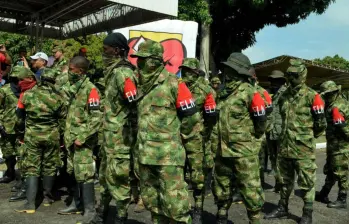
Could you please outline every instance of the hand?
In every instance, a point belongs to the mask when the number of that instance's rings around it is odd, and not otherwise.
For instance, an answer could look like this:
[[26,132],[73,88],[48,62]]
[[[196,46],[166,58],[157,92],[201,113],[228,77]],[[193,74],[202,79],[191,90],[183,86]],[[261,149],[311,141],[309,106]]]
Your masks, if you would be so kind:
[[0,44],[0,51],[2,52],[6,52],[6,48],[4,44]]
[[29,65],[29,64],[25,57],[22,57],[22,59],[24,67],[29,68],[30,68]]
[[76,140],[74,142],[75,145],[80,147],[81,145],[82,147],[82,143],[80,141]]

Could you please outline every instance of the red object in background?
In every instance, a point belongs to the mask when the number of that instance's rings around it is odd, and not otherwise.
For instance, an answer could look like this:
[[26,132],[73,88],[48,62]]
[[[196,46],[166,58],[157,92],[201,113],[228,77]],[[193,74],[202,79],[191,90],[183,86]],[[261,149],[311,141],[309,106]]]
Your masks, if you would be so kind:
[[[178,67],[182,64],[183,60],[186,56],[186,51],[185,47],[182,43],[182,42],[176,39],[169,39],[160,42],[164,48],[164,52],[163,57],[164,61],[169,61],[166,66],[166,69],[170,72],[174,74],[178,72],[179,68]],[[129,40],[129,45],[130,49],[128,58],[133,65],[137,66],[137,58],[132,58],[129,56],[135,52],[134,47],[138,40],[144,37],[139,37],[137,38],[133,38]]]

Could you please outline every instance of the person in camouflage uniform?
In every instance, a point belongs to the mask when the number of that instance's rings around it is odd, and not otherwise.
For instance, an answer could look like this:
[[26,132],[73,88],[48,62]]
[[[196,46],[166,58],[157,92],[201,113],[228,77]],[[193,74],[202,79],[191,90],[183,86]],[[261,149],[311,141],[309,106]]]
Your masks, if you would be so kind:
[[[71,59],[69,66],[69,77],[71,98],[66,121],[65,126],[64,138],[65,144],[68,150],[71,163],[68,164],[68,173],[74,173],[75,178],[77,183],[75,191],[74,200],[67,210],[70,210],[70,214],[75,213],[79,213],[82,203],[84,210],[84,217],[76,223],[89,224],[95,216],[95,201],[94,180],[95,170],[93,162],[93,149],[97,142],[97,135],[101,124],[102,114],[100,107],[100,94],[95,86],[89,80],[86,76],[89,64],[86,58],[78,56]],[[79,198],[79,191],[83,193]]]
[[[116,202],[117,214],[116,212],[115,224],[124,224],[128,216],[127,212],[131,198],[130,176],[132,171],[131,166],[131,150],[135,143],[136,135],[131,131],[130,120],[132,117],[132,110],[136,109],[135,101],[137,92],[135,84],[134,67],[127,59],[129,49],[126,38],[120,33],[112,33],[107,36],[104,41],[104,56],[107,66],[105,70],[105,89],[103,135],[103,155],[101,167],[109,191],[111,195]],[[100,201],[104,206],[104,210],[100,216],[104,217],[104,223],[107,214],[110,200]],[[102,194],[102,198],[106,196]]]
[[300,224],[308,224],[312,223],[313,202],[315,195],[316,167],[315,158],[315,139],[323,133],[327,126],[324,111],[324,103],[320,95],[306,85],[307,69],[303,61],[295,59],[291,59],[289,68],[287,69],[286,76],[290,85],[281,96],[279,100],[280,111],[282,120],[282,130],[279,156],[278,159],[278,165],[280,170],[281,182],[280,200],[278,208],[265,216],[266,219],[283,218],[288,216],[288,201],[294,185],[295,177],[295,171],[298,175],[298,185],[301,190],[302,198],[304,202],[303,213]]
[[55,60],[52,66],[50,67],[53,69],[63,70],[65,66],[68,66],[68,61],[65,59],[64,54],[64,47],[60,45],[56,45],[52,50],[53,55],[54,53]]
[[215,169],[213,191],[218,208],[217,217],[217,223],[226,224],[228,219],[228,211],[232,203],[232,180],[234,175],[245,205],[250,223],[260,223],[260,215],[261,209],[264,203],[264,196],[260,181],[259,170],[259,160],[258,155],[260,148],[256,140],[262,137],[265,131],[267,118],[266,119],[265,104],[262,97],[250,83],[249,79],[252,75],[250,71],[251,67],[251,63],[247,56],[240,53],[232,53],[224,64],[224,71],[225,87],[220,93],[218,97],[219,123],[218,121],[219,135],[219,146],[215,163]]
[[16,135],[15,127],[16,121],[16,115],[15,111],[19,96],[20,92],[18,85],[18,81],[10,72],[9,77],[9,84],[6,84],[0,88],[0,133],[1,137],[0,141],[0,145],[3,156],[5,159],[7,169],[4,174],[2,178],[0,178],[0,183],[9,183],[15,179],[15,170],[17,150],[17,142],[16,142],[18,135]]
[[[24,144],[22,145],[25,156],[24,164],[27,182],[27,202],[15,211],[20,212],[35,213],[35,200],[38,188],[39,178],[43,175],[44,202],[44,206],[48,206],[53,202],[51,192],[54,182],[56,171],[60,164],[59,161],[59,119],[64,119],[66,113],[66,109],[60,96],[54,89],[54,77],[42,73],[40,82],[36,85],[32,81],[27,82],[26,78],[35,75],[26,68],[20,67],[21,70],[19,75],[18,73],[19,85],[22,91],[28,86],[35,85],[34,87],[20,95],[16,111],[17,115],[21,121],[25,121],[25,129]],[[24,124],[18,126],[24,128]]]
[[[136,170],[140,179],[142,194],[141,196],[146,207],[151,213],[153,223],[191,223],[189,197],[187,189],[187,185],[184,179],[185,150],[192,156],[197,159],[193,165],[202,167],[203,159],[203,150],[201,146],[198,152],[197,145],[202,145],[202,139],[200,133],[202,130],[202,125],[200,121],[200,115],[197,111],[191,94],[184,82],[178,80],[174,74],[170,74],[165,68],[163,58],[164,49],[160,43],[151,40],[147,40],[140,44],[137,52],[131,55],[131,57],[136,57],[139,75],[138,94],[138,148],[136,154],[139,167]],[[186,148],[184,150],[183,143]]]
[[[195,202],[193,216],[193,223],[196,224],[202,223],[202,216],[205,191],[204,192],[205,180],[214,167],[214,154],[212,151],[211,143],[210,141],[212,129],[217,119],[215,97],[215,93],[203,76],[199,76],[199,60],[192,58],[186,58],[180,67],[182,80],[185,82],[193,96],[197,108],[198,108],[201,118],[204,122],[204,128],[202,133],[203,142],[204,142],[203,146],[198,145],[196,145],[198,153],[202,150],[198,147],[203,147],[204,155],[204,161],[203,168],[194,166],[195,169],[191,169],[191,179],[194,191],[193,194]],[[188,154],[189,168],[193,168],[192,164],[196,163],[197,158],[190,154]],[[193,155],[197,157],[197,154]]]
[[[326,176],[325,184],[322,188],[319,194],[315,195],[317,200],[326,203],[328,208],[347,208],[347,193],[349,186],[349,140],[348,142],[349,130],[346,121],[349,115],[349,110],[348,101],[341,96],[341,85],[337,86],[335,82],[331,81],[325,81],[320,87],[321,94],[324,97],[326,106],[325,111],[327,123],[326,135],[327,145],[327,162],[324,168],[324,173]],[[337,180],[339,189],[337,200],[334,202],[329,203],[328,195]]]
[[219,87],[221,84],[221,82],[218,76],[214,76],[210,81],[210,84],[212,88],[216,91],[218,91]]
[[278,70],[274,70],[269,77],[271,85],[270,90],[272,94],[273,110],[271,114],[271,121],[272,125],[271,129],[267,134],[267,141],[272,170],[270,174],[274,174],[275,178],[275,184],[274,188],[269,191],[280,192],[280,178],[277,165],[277,157],[279,150],[279,144],[280,146],[279,138],[281,131],[282,120],[279,108],[279,100],[282,94],[286,89],[284,73]]

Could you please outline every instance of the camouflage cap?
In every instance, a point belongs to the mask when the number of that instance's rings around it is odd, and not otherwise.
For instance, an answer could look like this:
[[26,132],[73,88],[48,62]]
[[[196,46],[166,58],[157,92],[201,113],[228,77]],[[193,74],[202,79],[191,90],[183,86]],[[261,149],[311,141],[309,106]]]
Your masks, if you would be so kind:
[[158,42],[151,40],[146,40],[139,45],[138,51],[133,54],[130,55],[130,57],[134,58],[139,57],[144,57],[142,58],[151,57],[157,58],[162,60],[163,56],[164,50],[163,46]]
[[330,80],[331,81],[327,81],[321,84],[320,89],[321,94],[323,95],[330,92],[339,91],[341,90],[341,85],[337,85],[335,82]]
[[198,70],[200,66],[199,60],[195,58],[185,58],[183,61],[182,65],[178,67],[180,68],[184,67],[192,70]]
[[290,74],[295,73],[296,73],[300,76],[299,77],[305,80],[307,76],[307,69],[305,64],[303,60],[299,59],[290,59],[290,64],[292,64],[288,68],[286,72]]
[[221,83],[220,79],[218,78],[220,77],[213,77],[210,82],[212,83],[210,84],[216,84],[220,85]]
[[224,64],[232,68],[238,72],[238,73],[243,75],[252,76],[252,74],[250,71],[250,70],[252,66],[250,61],[248,57],[245,55],[241,53],[237,52],[233,52],[229,57],[226,62],[221,62]]
[[12,77],[16,77],[21,80],[26,78],[35,77],[33,78],[37,79],[33,72],[29,69],[23,66],[14,66],[12,70],[10,76]]
[[274,79],[285,78],[284,75],[285,74],[281,71],[279,70],[275,70],[271,72],[271,76],[270,74],[269,77],[270,79]]
[[59,45],[56,46],[52,49],[52,53],[57,53],[55,52],[59,51],[63,53],[64,51],[64,47]]

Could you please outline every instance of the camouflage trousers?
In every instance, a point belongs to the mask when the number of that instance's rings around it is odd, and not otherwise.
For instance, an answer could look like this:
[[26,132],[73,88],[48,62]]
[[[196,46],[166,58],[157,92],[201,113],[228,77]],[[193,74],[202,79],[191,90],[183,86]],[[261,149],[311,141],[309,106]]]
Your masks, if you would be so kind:
[[189,195],[188,194],[187,185],[184,179],[184,174],[183,167],[177,166],[160,166],[139,164],[140,183],[142,192],[141,196],[145,206],[152,214],[152,220],[154,224],[167,223],[172,222],[191,223]]
[[93,155],[93,149],[90,145],[84,144],[83,145],[79,147],[74,145],[69,148],[68,153],[68,158],[67,171],[70,175],[74,174],[75,178],[78,183],[94,183],[95,171]]
[[298,186],[302,193],[302,198],[304,202],[306,207],[312,208],[312,205],[315,198],[315,193],[316,171],[317,167],[314,159],[294,159],[279,157],[278,160],[278,165],[280,173],[280,181],[281,185],[280,196],[280,203],[287,206],[289,198],[294,186],[295,178],[295,172],[298,177]]
[[328,155],[327,160],[327,162],[324,168],[324,174],[327,175],[325,180],[325,184],[324,188],[330,189],[335,185],[336,181],[338,181],[339,193],[345,193],[348,191],[349,187],[349,153],[342,153],[344,154]]
[[17,135],[13,134],[8,134],[6,137],[6,138],[1,137],[0,142],[0,146],[3,156],[3,158],[7,158],[12,156],[16,156],[17,154],[17,147],[16,143]]
[[109,191],[108,188],[106,178],[107,160],[107,158],[103,149],[101,147],[99,155],[100,159],[99,176],[100,191],[101,197],[101,204],[107,205],[109,204],[111,200],[111,196]]
[[267,141],[268,145],[269,155],[271,163],[272,170],[275,172],[275,178],[276,182],[279,182],[280,178],[279,170],[277,164],[278,154],[279,148],[279,144],[280,144],[278,140],[272,140],[268,139]]
[[260,212],[264,203],[264,194],[262,189],[260,180],[259,163],[258,155],[239,158],[224,158],[219,156],[216,159],[213,189],[213,193],[218,206],[218,215],[226,215],[232,203],[233,187],[234,187],[233,178],[234,174],[237,185],[246,207],[249,219],[253,222],[260,220]]
[[117,212],[120,217],[127,217],[127,212],[131,199],[130,173],[131,172],[130,163],[130,159],[126,158],[107,158],[107,163],[105,176],[107,185],[110,193],[116,203]]
[[22,165],[25,171],[25,176],[55,176],[58,168],[61,166],[61,162],[59,154],[60,147],[59,146],[59,135],[58,131],[52,131],[51,133],[47,133],[44,135],[31,133],[32,135],[25,134],[24,143],[21,147],[22,152],[24,153],[23,158]]

